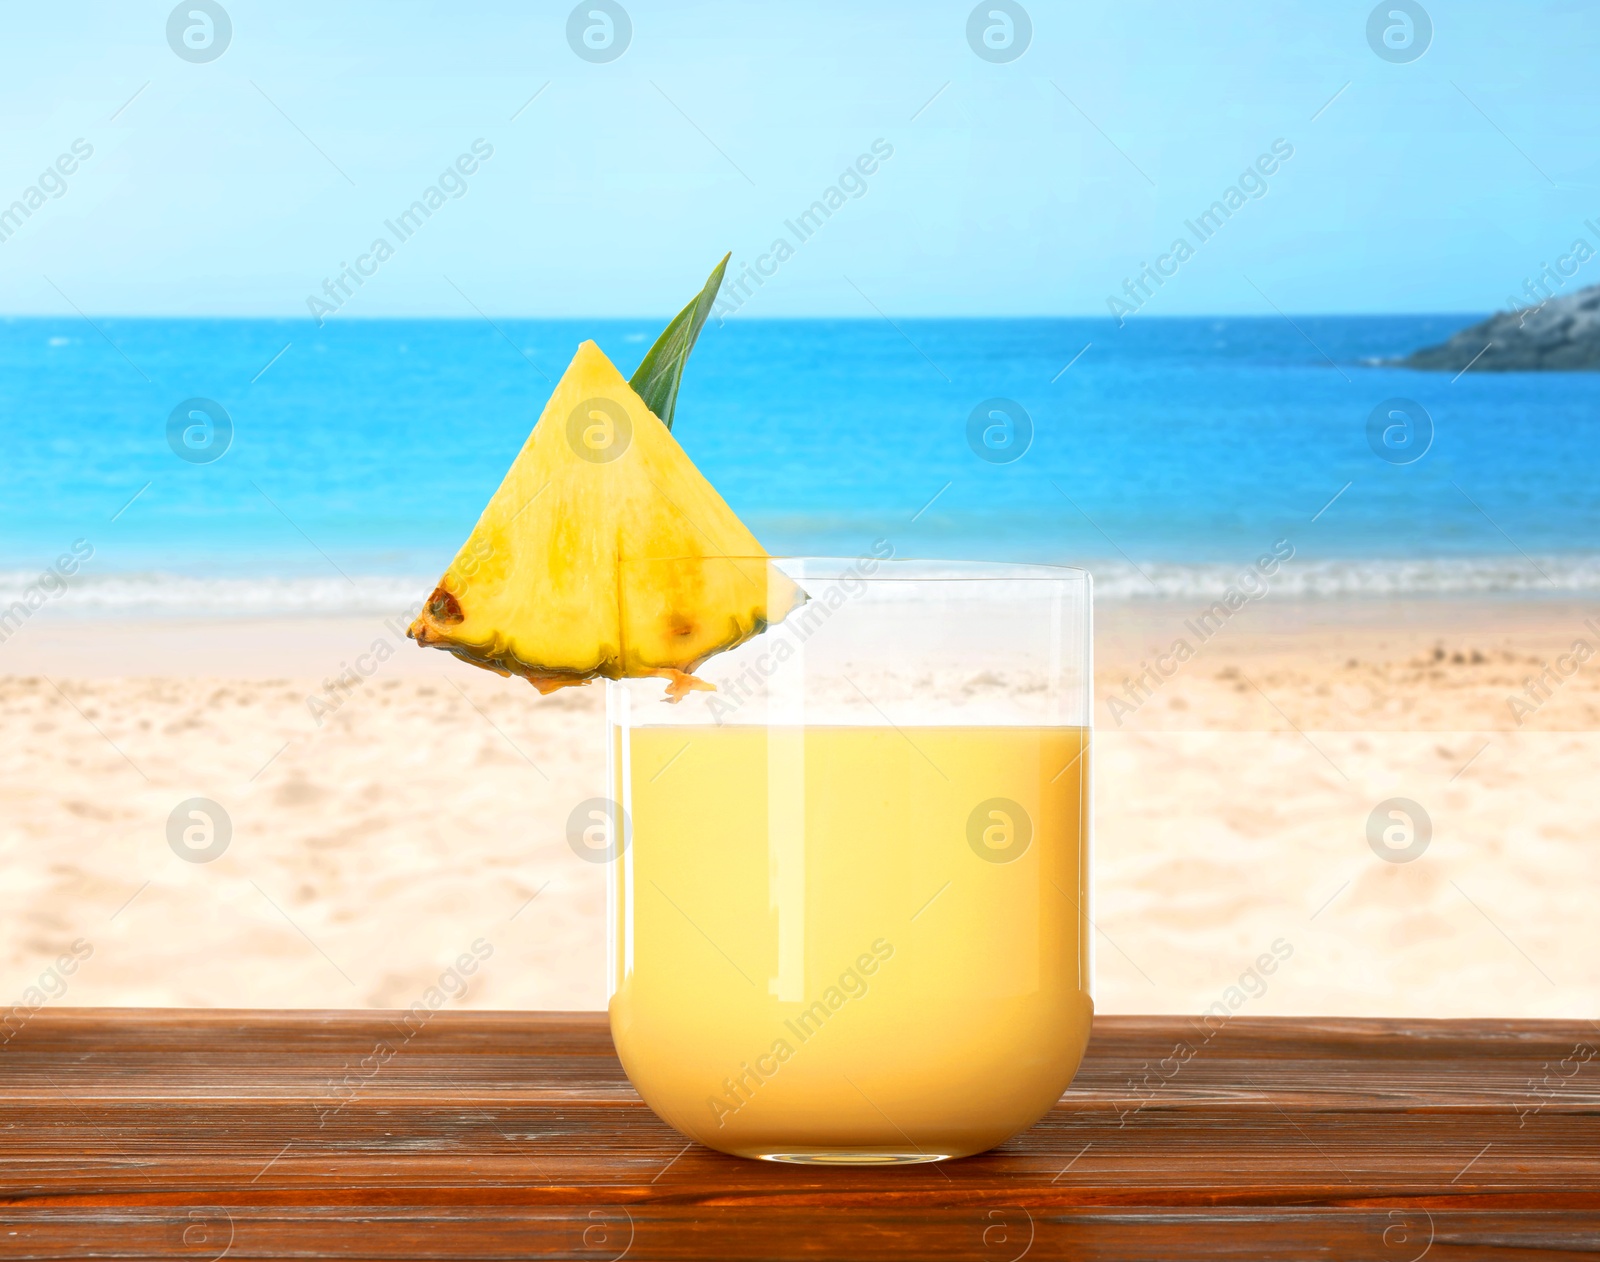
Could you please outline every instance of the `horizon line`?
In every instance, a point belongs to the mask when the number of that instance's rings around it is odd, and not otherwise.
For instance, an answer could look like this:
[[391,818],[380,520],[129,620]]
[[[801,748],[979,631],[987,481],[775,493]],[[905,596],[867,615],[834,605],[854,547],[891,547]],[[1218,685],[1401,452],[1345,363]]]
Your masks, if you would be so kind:
[[[139,320],[252,321],[291,324],[308,323],[320,330],[335,324],[415,322],[482,322],[484,315],[438,314],[388,314],[334,317],[318,325],[308,315],[165,313],[98,311],[88,314],[87,318],[110,320]],[[904,321],[1066,321],[1112,325],[1120,330],[1134,324],[1208,320],[1282,320],[1284,314],[1211,312],[1190,314],[1170,313],[1143,315],[1121,319],[1108,315],[1059,314],[889,314],[888,319]],[[1485,311],[1291,311],[1286,314],[1303,319],[1344,319],[1365,318],[1482,320],[1505,311],[1504,307]],[[675,312],[616,315],[575,314],[563,315],[528,315],[494,312],[493,319],[544,322],[618,322],[670,320]],[[716,326],[723,329],[736,322],[765,324],[811,322],[876,324],[886,319],[880,315],[753,315],[734,317]],[[44,320],[85,320],[84,313],[0,312],[0,321]]]

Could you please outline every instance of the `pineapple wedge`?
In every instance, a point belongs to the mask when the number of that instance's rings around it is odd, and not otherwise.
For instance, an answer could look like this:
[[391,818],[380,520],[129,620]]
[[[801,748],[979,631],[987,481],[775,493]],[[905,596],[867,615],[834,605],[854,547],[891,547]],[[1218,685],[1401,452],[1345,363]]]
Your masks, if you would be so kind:
[[788,615],[805,597],[777,568],[669,432],[593,341],[584,341],[563,375],[526,443],[465,544],[407,632],[420,645],[445,649],[475,666],[528,679],[541,693],[602,678],[663,676],[673,700],[704,684],[692,674],[710,655],[736,646]]

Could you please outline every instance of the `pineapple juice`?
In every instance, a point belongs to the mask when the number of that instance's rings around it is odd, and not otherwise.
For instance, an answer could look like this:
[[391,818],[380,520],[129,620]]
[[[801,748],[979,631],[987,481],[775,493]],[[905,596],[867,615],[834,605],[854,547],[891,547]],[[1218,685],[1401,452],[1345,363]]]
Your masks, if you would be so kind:
[[1088,734],[1082,727],[1015,727],[669,725],[616,730],[615,794],[631,819],[632,835],[613,870],[614,964],[611,1024],[620,1059],[648,1106],[688,1137],[736,1155],[810,1161],[919,1161],[981,1152],[1038,1120],[1068,1085],[1083,1053],[1092,1014],[1087,906]]

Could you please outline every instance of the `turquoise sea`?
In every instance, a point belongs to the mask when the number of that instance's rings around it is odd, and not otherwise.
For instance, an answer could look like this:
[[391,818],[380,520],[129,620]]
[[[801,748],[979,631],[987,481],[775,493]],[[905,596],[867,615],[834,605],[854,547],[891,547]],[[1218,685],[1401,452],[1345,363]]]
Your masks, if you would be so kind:
[[[900,555],[1067,562],[1095,569],[1103,598],[1204,591],[1284,538],[1296,548],[1286,581],[1306,592],[1600,591],[1600,374],[1424,374],[1372,364],[1443,337],[1473,317],[1431,316],[1092,320],[735,320],[708,327],[688,369],[674,430],[685,449],[772,552],[853,554],[886,537]],[[16,590],[79,539],[94,547],[73,597],[83,607],[215,610],[390,608],[443,569],[505,471],[579,340],[592,336],[628,374],[662,321],[392,320],[96,319],[0,321],[0,497],[0,590]],[[189,439],[168,443],[175,408]]]

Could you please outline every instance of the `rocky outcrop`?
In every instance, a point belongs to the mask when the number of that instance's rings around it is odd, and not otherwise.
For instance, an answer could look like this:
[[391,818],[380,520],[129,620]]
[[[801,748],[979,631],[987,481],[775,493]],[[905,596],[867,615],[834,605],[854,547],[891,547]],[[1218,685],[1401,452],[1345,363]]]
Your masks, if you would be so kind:
[[1425,348],[1395,362],[1400,366],[1418,369],[1459,372],[1470,364],[1472,371],[1555,371],[1600,370],[1600,284],[1517,311],[1499,314],[1463,330],[1441,344]]

